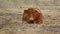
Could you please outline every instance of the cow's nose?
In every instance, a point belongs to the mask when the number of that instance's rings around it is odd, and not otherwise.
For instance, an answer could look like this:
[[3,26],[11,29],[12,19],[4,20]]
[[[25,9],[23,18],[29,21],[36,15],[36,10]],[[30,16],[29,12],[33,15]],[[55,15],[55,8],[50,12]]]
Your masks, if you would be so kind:
[[29,20],[34,20],[34,18],[32,17],[30,17]]

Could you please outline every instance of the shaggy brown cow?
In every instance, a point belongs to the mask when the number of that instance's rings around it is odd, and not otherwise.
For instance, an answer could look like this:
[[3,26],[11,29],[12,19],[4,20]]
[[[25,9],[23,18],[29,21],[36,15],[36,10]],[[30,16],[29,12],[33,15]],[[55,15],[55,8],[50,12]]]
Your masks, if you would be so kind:
[[[37,8],[29,8],[26,10],[24,10],[23,17],[22,16],[23,23],[25,21],[29,23],[35,23],[39,24],[43,23],[43,16],[41,12],[39,9],[37,10],[36,11]],[[38,11],[39,10],[40,11],[39,13]]]

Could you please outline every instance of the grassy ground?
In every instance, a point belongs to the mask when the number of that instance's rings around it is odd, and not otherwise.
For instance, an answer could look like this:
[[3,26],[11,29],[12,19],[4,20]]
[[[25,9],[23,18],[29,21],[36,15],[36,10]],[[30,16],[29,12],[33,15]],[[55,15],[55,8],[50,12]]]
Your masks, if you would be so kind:
[[[38,1],[34,0],[33,1],[23,0],[25,1],[19,0],[0,0],[0,34],[60,34],[60,9],[59,11],[60,7],[60,3],[59,0],[55,1],[57,0],[45,0],[47,1],[43,0],[36,0]],[[40,8],[40,9],[44,16],[44,23],[40,25],[41,24],[28,24],[22,23],[22,18],[23,10],[29,7],[36,7]]]

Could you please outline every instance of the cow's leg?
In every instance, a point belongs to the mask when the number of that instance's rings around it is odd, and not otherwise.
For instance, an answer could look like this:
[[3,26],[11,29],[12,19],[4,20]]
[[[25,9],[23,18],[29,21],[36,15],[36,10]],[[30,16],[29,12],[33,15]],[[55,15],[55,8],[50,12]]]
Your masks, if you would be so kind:
[[38,23],[41,24],[43,23],[43,20],[39,20]]
[[26,20],[22,20],[22,23],[25,24],[26,22]]
[[22,17],[22,23],[26,22],[25,21],[25,17]]
[[36,24],[42,24],[44,22],[41,20],[36,20]]

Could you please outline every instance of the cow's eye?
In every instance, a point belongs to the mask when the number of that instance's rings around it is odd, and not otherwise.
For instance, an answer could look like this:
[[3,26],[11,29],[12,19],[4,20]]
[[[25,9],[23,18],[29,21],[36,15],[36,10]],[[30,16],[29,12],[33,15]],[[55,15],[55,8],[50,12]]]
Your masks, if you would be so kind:
[[38,10],[34,11],[37,12],[37,11]]
[[25,13],[27,10],[24,10]]

